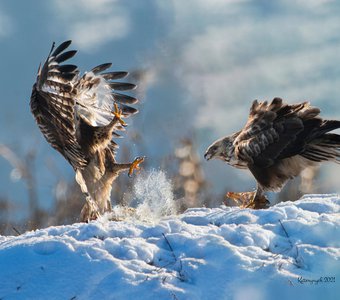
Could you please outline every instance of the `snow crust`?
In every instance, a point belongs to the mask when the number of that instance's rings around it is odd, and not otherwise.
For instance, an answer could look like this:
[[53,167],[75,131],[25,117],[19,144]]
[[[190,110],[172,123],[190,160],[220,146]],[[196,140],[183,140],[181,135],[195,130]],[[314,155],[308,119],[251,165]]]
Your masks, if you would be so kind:
[[190,209],[183,214],[163,217],[153,224],[130,218],[123,221],[109,221],[105,218],[86,224],[82,223],[65,226],[51,227],[17,236],[0,236],[0,299],[233,299],[237,300],[282,299],[340,299],[340,199],[338,195],[309,195],[296,202],[284,202],[265,210],[257,210],[223,207],[211,209],[205,208]]

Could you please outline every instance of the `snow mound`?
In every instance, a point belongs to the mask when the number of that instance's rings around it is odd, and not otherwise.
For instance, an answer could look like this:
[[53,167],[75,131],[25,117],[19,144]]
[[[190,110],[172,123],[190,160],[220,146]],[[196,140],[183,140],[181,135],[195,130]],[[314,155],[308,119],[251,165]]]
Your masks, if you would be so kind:
[[86,224],[52,227],[14,237],[0,236],[0,299],[233,299],[237,300],[278,299],[338,299],[340,274],[340,198],[336,195],[309,195],[298,201],[281,203],[266,210],[256,210],[225,207],[211,209],[205,208],[190,209],[182,215],[161,218],[158,223],[151,225],[136,221],[110,222],[103,219]]

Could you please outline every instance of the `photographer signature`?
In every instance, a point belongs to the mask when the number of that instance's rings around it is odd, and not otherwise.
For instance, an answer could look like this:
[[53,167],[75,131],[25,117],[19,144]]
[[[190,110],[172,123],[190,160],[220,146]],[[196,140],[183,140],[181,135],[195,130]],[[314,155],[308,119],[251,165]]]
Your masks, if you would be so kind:
[[335,276],[322,276],[317,279],[308,279],[301,276],[297,279],[300,284],[305,284],[316,285],[326,283],[335,283]]

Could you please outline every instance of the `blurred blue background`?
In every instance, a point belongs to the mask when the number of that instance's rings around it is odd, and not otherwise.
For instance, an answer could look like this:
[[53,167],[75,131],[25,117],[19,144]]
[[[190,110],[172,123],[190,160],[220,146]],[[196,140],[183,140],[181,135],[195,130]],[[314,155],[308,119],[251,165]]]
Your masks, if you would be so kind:
[[[232,0],[170,0],[166,1],[102,0],[37,0],[33,1],[0,1],[1,80],[0,143],[7,145],[21,157],[32,149],[38,149],[38,158],[35,165],[37,176],[39,203],[48,210],[57,176],[73,179],[73,171],[66,161],[45,142],[30,113],[29,100],[39,63],[45,59],[53,41],[59,43],[68,39],[74,40],[71,47],[79,52],[72,60],[83,72],[102,62],[113,62],[113,70],[144,70],[137,94],[140,98],[139,113],[128,123],[142,134],[144,150],[148,157],[149,168],[159,166],[163,157],[172,153],[182,137],[194,136],[198,153],[202,156],[207,146],[214,140],[237,130],[245,123],[252,99],[270,100],[278,95],[290,103],[307,100],[320,107],[325,118],[339,118],[340,104],[340,2],[327,0],[270,1]],[[206,177],[213,191],[219,192],[230,186],[235,190],[250,190],[256,185],[250,174],[231,168],[217,161],[207,163],[202,161]],[[7,197],[20,207],[27,205],[27,191],[10,164],[0,157],[0,197]],[[329,192],[339,192],[338,168],[326,165],[322,169],[324,176],[316,183]],[[132,147],[132,156],[141,154],[138,144],[125,139],[120,141]]]

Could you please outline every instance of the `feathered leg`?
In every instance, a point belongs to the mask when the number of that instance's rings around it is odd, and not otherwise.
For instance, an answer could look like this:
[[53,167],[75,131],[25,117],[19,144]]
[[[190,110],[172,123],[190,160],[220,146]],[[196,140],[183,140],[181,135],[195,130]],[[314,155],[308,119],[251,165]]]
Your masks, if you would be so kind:
[[[80,170],[77,170],[76,175],[76,180],[86,198],[86,202],[82,209],[80,219],[81,221],[85,222],[96,219],[102,214],[106,212],[110,212],[112,209],[110,198],[112,183],[119,173],[129,170],[130,178],[134,170],[139,169],[139,164],[144,161],[144,157],[137,157],[132,163],[118,164],[114,162],[112,157],[111,163],[106,162],[105,170],[104,174],[101,174],[97,179],[96,174],[96,168],[92,168],[92,164],[88,165],[84,171],[84,177]],[[109,160],[108,157],[105,158]]]
[[115,163],[110,166],[110,171],[115,173],[115,172],[119,173],[126,170],[129,170],[128,175],[130,178],[132,175],[134,170],[138,170],[140,169],[139,164],[143,162],[145,159],[145,157],[136,157],[132,163],[127,163],[121,164]]
[[[120,123],[125,128],[126,124],[122,118],[123,117],[123,113],[121,109],[120,110],[118,106],[115,102],[114,107],[115,108],[112,113],[114,114],[114,118],[112,120],[109,124],[105,126],[97,127],[96,131],[95,132],[95,140],[101,140],[105,139],[108,141],[110,141],[112,137],[112,133],[117,123]],[[99,168],[103,175],[105,172],[105,152],[103,151],[97,151],[98,156],[97,154],[98,164]]]
[[80,214],[80,221],[85,222],[96,219],[100,216],[99,209],[97,204],[92,198],[89,193],[84,179],[82,174],[80,170],[78,170],[80,169],[76,170],[76,174],[75,178],[81,189],[81,190],[85,197],[86,203],[83,208]]
[[257,186],[256,192],[254,192],[254,196],[253,198],[245,207],[249,208],[258,209],[268,208],[268,207],[270,203],[266,197],[261,186],[258,183]]

